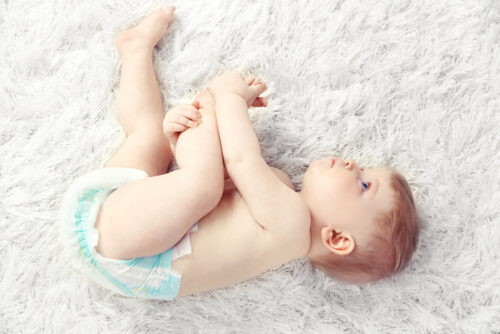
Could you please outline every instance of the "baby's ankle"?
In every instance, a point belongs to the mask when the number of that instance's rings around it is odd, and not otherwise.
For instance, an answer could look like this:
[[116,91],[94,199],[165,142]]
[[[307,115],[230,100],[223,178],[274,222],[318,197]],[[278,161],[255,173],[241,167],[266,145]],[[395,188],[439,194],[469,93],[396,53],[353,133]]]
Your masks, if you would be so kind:
[[118,35],[115,40],[115,44],[117,49],[119,53],[122,57],[127,56],[131,54],[151,54],[154,47],[154,42],[137,34],[133,31],[129,30],[125,30]]

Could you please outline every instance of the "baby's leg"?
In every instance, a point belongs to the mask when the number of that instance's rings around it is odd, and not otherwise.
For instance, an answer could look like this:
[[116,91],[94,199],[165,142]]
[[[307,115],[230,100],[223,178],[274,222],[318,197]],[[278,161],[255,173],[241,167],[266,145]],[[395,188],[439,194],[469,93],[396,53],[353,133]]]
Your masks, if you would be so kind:
[[[180,168],[168,174],[164,174],[172,156],[167,142],[162,132],[163,114],[161,107],[161,97],[154,74],[152,59],[152,49],[163,33],[172,15],[172,11],[154,13],[140,23],[137,27],[125,32],[126,36],[120,35],[117,39],[117,46],[122,58],[122,73],[117,108],[118,118],[127,135],[125,142],[118,153],[104,167],[130,167],[141,168],[150,173],[151,177],[126,184],[112,193],[102,205],[96,225],[100,235],[97,250],[104,256],[113,258],[124,259],[154,255],[172,247],[197,221],[211,211],[218,203],[223,193],[223,165],[215,115],[202,111],[203,122],[197,128],[189,129],[179,136],[177,147]],[[143,43],[149,39],[152,43]]]

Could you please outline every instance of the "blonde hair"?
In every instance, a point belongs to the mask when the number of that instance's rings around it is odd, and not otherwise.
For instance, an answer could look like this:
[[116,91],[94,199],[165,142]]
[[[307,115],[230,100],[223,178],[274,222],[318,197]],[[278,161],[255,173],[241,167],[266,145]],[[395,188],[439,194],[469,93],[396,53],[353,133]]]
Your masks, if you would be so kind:
[[391,170],[390,185],[394,195],[394,204],[392,210],[381,215],[375,222],[378,227],[367,244],[357,244],[352,253],[344,256],[331,253],[311,259],[312,264],[332,278],[354,283],[364,283],[377,280],[401,271],[408,263],[417,246],[420,227],[420,222],[409,185],[404,177],[396,171]]

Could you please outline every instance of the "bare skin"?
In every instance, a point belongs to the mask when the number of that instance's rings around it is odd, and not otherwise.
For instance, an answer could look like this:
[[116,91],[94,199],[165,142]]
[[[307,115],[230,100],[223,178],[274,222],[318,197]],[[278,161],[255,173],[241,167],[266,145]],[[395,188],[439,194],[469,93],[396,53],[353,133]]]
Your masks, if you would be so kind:
[[[174,137],[166,128],[166,120],[162,107],[162,97],[154,71],[152,57],[153,49],[173,19],[174,8],[170,7],[164,10],[155,11],[144,19],[135,27],[122,32],[116,37],[116,46],[122,60],[121,78],[117,103],[117,117],[127,136],[119,150],[103,167],[125,167],[143,169],[150,177],[127,184],[113,192],[101,207],[96,224],[100,236],[97,251],[106,258],[125,259],[154,255],[171,248],[198,221],[198,231],[190,234],[192,254],[176,259],[172,264],[172,269],[183,275],[179,296],[215,289],[248,279],[276,266],[305,255],[308,248],[286,247],[286,242],[270,235],[252,216],[245,202],[230,180],[226,179],[213,102],[206,90],[198,95],[189,116],[177,118],[177,124],[185,123],[185,129],[179,130],[174,143],[168,139]],[[180,168],[170,173],[165,173],[173,157],[172,148]],[[294,188],[285,173],[274,169],[279,178],[289,187]],[[260,92],[256,90],[255,106],[265,105],[265,100],[256,98]],[[252,86],[251,79],[246,82]]]
[[[104,166],[136,168],[146,171],[150,177],[127,184],[113,192],[102,205],[96,223],[100,237],[96,250],[105,257],[123,259],[156,255],[174,246],[195,223],[199,222],[198,231],[190,234],[192,253],[172,261],[172,269],[183,275],[179,296],[220,288],[254,277],[271,268],[304,256],[311,258],[331,253],[348,256],[357,246],[369,239],[375,216],[390,209],[392,200],[388,171],[380,169],[359,168],[353,160],[329,159],[317,160],[310,165],[304,177],[301,193],[296,193],[287,175],[263,162],[257,150],[257,140],[248,123],[247,106],[266,106],[266,101],[259,96],[266,88],[256,77],[245,78],[235,73],[224,75],[209,84],[210,92],[203,90],[191,104],[176,107],[165,116],[162,107],[162,97],[153,67],[153,49],[165,32],[173,17],[174,7],[152,13],[133,28],[120,32],[115,41],[122,60],[122,67],[117,106],[117,117],[127,136],[120,149]],[[241,160],[240,147],[252,148],[257,158]],[[166,174],[174,153],[179,169]],[[221,141],[226,150],[233,148],[233,157],[222,156]],[[227,176],[223,160],[238,186],[239,191]],[[238,97],[234,92],[244,92]],[[260,223],[255,217],[260,214]]]

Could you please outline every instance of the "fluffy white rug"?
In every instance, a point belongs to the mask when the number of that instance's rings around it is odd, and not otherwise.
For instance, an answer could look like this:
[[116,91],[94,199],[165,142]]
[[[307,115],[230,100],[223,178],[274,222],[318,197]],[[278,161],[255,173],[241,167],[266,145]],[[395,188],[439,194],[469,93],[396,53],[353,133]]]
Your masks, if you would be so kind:
[[351,156],[363,165],[395,166],[409,179],[424,222],[419,246],[409,267],[400,276],[368,286],[343,286],[313,269],[305,259],[286,264],[243,283],[230,287],[168,302],[140,301],[114,295],[88,281],[64,262],[57,234],[56,218],[63,193],[74,178],[103,164],[117,149],[124,136],[114,115],[120,62],[113,44],[114,35],[156,8],[171,4],[164,1],[0,0],[0,194],[0,333],[130,333],[149,332],[251,333],[266,332],[293,333],[460,333],[464,332],[491,333],[500,330],[500,137],[500,19],[498,2],[457,0],[391,1],[331,0],[317,1],[174,1],[178,18],[158,47],[155,61],[167,107],[191,97],[218,71],[236,68],[263,76],[270,87],[270,107],[250,112],[266,161],[288,172],[298,186],[308,162],[327,155]]

